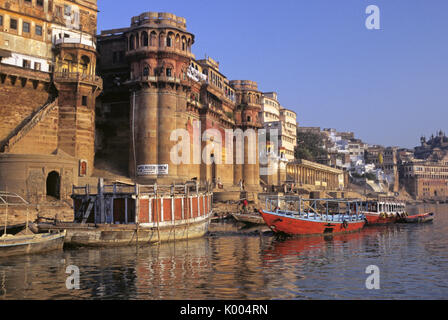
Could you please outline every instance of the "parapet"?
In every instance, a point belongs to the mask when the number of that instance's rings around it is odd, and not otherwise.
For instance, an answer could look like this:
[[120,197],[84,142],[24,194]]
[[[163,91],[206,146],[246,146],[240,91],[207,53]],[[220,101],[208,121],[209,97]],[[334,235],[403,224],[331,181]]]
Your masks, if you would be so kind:
[[160,27],[161,25],[166,26],[171,26],[176,28],[181,29],[186,31],[186,19],[182,17],[179,17],[173,14],[169,13],[146,12],[132,18],[131,21],[131,27],[135,27],[143,25],[152,25],[155,27]]
[[236,90],[254,91],[258,91],[258,86],[257,82],[252,81],[248,80],[232,80],[231,82],[230,80],[230,85]]

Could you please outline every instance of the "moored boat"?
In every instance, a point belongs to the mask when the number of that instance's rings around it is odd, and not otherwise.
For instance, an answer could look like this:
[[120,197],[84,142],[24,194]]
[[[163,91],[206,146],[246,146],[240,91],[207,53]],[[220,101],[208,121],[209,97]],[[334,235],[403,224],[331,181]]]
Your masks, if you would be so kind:
[[0,192],[0,207],[5,208],[5,225],[3,226],[2,235],[0,238],[0,257],[2,257],[40,253],[56,250],[60,250],[63,248],[64,240],[66,233],[64,230],[56,232],[52,232],[41,234],[35,234],[29,230],[33,229],[28,222],[28,210],[27,213],[27,221],[25,224],[21,224],[8,227],[8,208],[12,206],[29,206],[28,202],[18,195],[14,193],[6,192]]
[[291,235],[323,235],[334,234],[358,231],[364,227],[365,223],[365,218],[359,209],[359,201],[354,201],[331,199],[303,199],[299,197],[277,197],[266,199],[266,208],[260,212],[267,225],[276,233]]
[[423,223],[432,222],[434,219],[435,215],[433,212],[429,212],[429,213],[420,214],[409,216],[404,216],[400,218],[397,222],[400,223]]
[[406,205],[403,203],[392,201],[380,201],[367,201],[361,202],[361,211],[365,216],[367,221],[367,225],[382,225],[394,223],[398,221],[402,217],[406,215]]
[[40,234],[18,235],[5,235],[0,238],[0,257],[31,254],[42,253],[57,250],[62,250],[66,234],[65,230],[60,232]]
[[233,213],[232,216],[236,221],[251,225],[265,225],[266,223],[263,218],[259,213],[250,213],[246,214],[238,213]]
[[212,193],[207,190],[200,191],[197,182],[188,183],[184,185],[161,186],[155,185],[146,186],[140,185],[126,185],[122,184],[104,185],[103,180],[99,179],[97,194],[91,194],[88,186],[82,187],[74,187],[72,197],[74,201],[74,221],[69,223],[57,222],[51,223],[39,221],[38,226],[40,232],[67,230],[65,241],[66,245],[79,246],[116,246],[158,243],[198,238],[203,236],[207,233],[212,213]]

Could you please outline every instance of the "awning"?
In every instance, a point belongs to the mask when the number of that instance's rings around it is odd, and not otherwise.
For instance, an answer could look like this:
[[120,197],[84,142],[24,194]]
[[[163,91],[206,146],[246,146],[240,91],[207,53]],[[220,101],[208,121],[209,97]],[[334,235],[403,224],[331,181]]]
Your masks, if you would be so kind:
[[6,50],[2,49],[0,49],[0,57],[4,58],[8,58],[12,56],[11,51]]

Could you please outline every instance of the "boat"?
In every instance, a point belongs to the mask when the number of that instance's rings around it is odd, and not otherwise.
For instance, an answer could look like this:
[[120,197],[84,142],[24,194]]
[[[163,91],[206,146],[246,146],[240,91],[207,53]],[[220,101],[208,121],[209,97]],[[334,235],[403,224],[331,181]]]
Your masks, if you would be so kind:
[[41,253],[57,250],[62,250],[64,243],[64,239],[66,235],[66,231],[60,231],[62,232],[40,234],[20,235],[5,235],[0,238],[0,257]]
[[429,212],[429,213],[420,214],[409,216],[404,216],[400,218],[397,222],[400,223],[423,223],[432,222],[434,219],[435,215],[433,212]]
[[[40,234],[36,234],[32,232],[33,226],[28,223],[28,209],[29,203],[17,194],[8,192],[0,192],[0,206],[5,208],[5,225],[3,226],[2,235],[0,238],[0,257],[5,257],[30,254],[41,253],[56,250],[62,250],[66,233],[65,231],[51,232]],[[8,220],[8,208],[12,206],[27,206],[27,222],[23,224],[11,226],[8,227],[7,218]]]
[[89,185],[82,187],[73,187],[72,198],[74,202],[74,220],[70,222],[50,221],[37,221],[39,232],[67,230],[65,241],[66,246],[80,246],[95,247],[112,246],[143,245],[192,239],[203,237],[207,233],[212,215],[212,194],[208,185],[205,190],[200,190],[197,182],[193,181],[180,185],[163,186],[155,184],[147,185],[115,183],[111,185],[105,185],[104,180],[100,178],[98,182],[97,193],[91,193]]
[[295,196],[293,197],[275,197],[266,199],[266,206],[264,210],[260,210],[262,217],[273,232],[290,236],[303,235],[325,235],[359,231],[363,228],[366,222],[365,217],[359,209],[359,200],[354,201],[335,199],[305,199]]
[[266,225],[266,223],[263,218],[259,213],[249,213],[245,214],[241,213],[231,213],[232,216],[236,221],[244,223],[250,225]]
[[[4,235],[5,233],[10,235],[14,235],[21,232],[26,229],[26,223],[21,223],[23,224],[10,225],[0,226],[0,237]],[[6,233],[5,231],[6,229]]]
[[361,211],[365,216],[367,220],[367,225],[383,225],[387,224],[396,223],[401,217],[406,215],[406,206],[404,203],[396,202],[392,200],[377,200],[373,201],[365,201],[361,202]]

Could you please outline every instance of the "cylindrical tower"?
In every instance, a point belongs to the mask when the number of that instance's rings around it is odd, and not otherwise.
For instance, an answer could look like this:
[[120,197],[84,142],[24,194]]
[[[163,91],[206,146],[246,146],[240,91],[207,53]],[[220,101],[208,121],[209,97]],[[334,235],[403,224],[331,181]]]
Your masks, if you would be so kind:
[[244,163],[241,165],[236,164],[234,174],[236,184],[238,183],[237,179],[241,176],[247,190],[254,191],[258,191],[260,187],[259,153],[258,146],[258,129],[262,128],[259,119],[259,113],[261,110],[261,103],[262,93],[258,91],[258,86],[256,82],[247,80],[234,80],[229,83],[236,91],[237,106],[236,119],[236,125],[244,131]]
[[186,20],[169,13],[160,13],[148,12],[132,18],[131,26],[125,33],[127,40],[127,47],[126,56],[129,62],[131,72],[129,84],[131,89],[131,116],[131,150],[129,168],[131,176],[136,178],[138,183],[152,183],[156,182],[164,184],[188,179],[188,171],[184,168],[178,169],[185,164],[172,162],[171,152],[180,141],[171,141],[172,135],[176,129],[186,129],[188,120],[182,115],[186,110],[188,93],[191,89],[191,84],[187,74],[190,61],[194,57],[191,51],[191,47],[194,42],[194,35],[186,31]]

